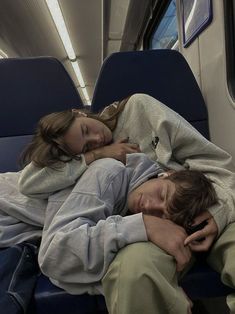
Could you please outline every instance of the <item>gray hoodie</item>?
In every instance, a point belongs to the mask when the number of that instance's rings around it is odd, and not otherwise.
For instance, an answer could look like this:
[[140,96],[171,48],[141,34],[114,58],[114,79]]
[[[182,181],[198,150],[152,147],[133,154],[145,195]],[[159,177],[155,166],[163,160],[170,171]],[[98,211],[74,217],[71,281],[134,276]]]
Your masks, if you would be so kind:
[[102,293],[100,282],[107,270],[109,265],[119,250],[128,244],[148,240],[142,214],[127,215],[127,194],[151,177],[163,172],[157,163],[152,161],[145,154],[132,154],[127,156],[127,166],[116,160],[108,158],[98,160],[93,162],[74,187],[63,190],[49,197],[49,199],[39,256],[39,263],[43,273],[50,277],[55,284],[73,294],[90,293]]

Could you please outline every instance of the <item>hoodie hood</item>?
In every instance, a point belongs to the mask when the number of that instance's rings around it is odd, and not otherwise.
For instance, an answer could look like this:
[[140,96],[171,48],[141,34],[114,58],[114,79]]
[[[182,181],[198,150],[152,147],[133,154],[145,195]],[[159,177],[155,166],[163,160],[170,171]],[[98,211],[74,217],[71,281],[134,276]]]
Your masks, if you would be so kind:
[[129,173],[129,186],[128,193],[135,189],[140,185],[148,180],[153,177],[157,177],[159,174],[164,172],[164,171],[157,162],[155,162],[148,158],[148,156],[142,153],[132,153],[134,154],[129,154],[127,155],[127,159],[126,166]]

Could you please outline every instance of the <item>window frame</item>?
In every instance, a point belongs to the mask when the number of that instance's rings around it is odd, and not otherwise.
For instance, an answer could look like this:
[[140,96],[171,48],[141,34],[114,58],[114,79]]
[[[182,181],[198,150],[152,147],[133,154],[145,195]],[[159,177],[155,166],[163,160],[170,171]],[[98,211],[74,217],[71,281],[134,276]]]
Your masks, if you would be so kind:
[[[152,15],[153,17],[146,30],[145,34],[143,38],[143,49],[146,50],[152,49],[150,47],[150,41],[153,35],[154,31],[156,31],[157,28],[161,22],[172,0],[166,0],[164,1],[159,1],[153,11]],[[178,26],[178,35],[179,33],[179,24]]]
[[208,5],[208,15],[202,20],[195,24],[193,30],[190,35],[187,35],[185,30],[185,26],[187,22],[186,20],[185,22],[185,1],[189,1],[187,0],[181,0],[181,5],[180,3],[181,11],[181,18],[183,37],[183,44],[184,48],[186,48],[191,45],[191,44],[203,31],[204,30],[209,26],[212,21],[213,17],[213,13],[212,0],[205,0],[207,1]]
[[234,57],[235,51],[235,0],[231,0],[231,1],[224,0],[224,20],[225,40],[225,44],[226,54],[225,52],[226,60],[226,64],[227,80],[228,90],[234,102],[235,100],[235,55]]

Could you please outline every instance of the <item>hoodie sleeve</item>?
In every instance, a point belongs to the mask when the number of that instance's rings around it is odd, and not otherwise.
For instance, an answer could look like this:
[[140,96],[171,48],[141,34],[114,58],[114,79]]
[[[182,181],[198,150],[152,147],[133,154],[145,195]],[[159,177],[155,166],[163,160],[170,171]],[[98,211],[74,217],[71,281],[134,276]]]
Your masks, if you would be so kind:
[[206,139],[184,119],[180,119],[180,121],[173,144],[173,156],[186,168],[202,171],[206,175],[212,180],[218,197],[218,203],[210,208],[209,209],[217,224],[218,228],[218,236],[228,224],[235,221],[235,198],[234,194],[235,186],[235,168],[232,162],[232,157],[225,151]]
[[63,283],[63,288],[69,290],[70,284],[90,284],[101,280],[114,256],[120,249],[128,244],[140,241],[147,241],[147,237],[142,216],[142,214],[138,214],[124,217],[114,214],[115,206],[125,205],[125,198],[128,185],[128,175],[125,167],[121,162],[107,158],[93,162],[77,183],[71,193],[55,214],[53,214],[54,208],[58,208],[60,200],[55,195],[49,199],[48,217],[53,217],[46,220],[39,255],[39,263],[43,273],[57,281],[58,284]]
[[[202,136],[193,126],[177,113],[154,98],[150,96],[142,94],[136,94],[130,98],[130,109],[133,113],[135,125],[140,119],[145,121],[138,134],[139,137],[142,136],[146,142],[147,126],[151,131],[159,140],[155,150],[155,157],[158,162],[165,167],[170,169],[179,170],[184,168],[201,171],[214,182],[213,184],[216,190],[219,199],[219,203],[209,209],[217,224],[219,235],[228,224],[235,221],[235,168],[230,155],[226,152]],[[129,123],[132,128],[131,119],[129,119]]]
[[29,164],[22,170],[19,181],[19,189],[21,193],[29,197],[37,198],[42,199],[46,199],[53,193],[57,191],[68,187],[75,184],[77,180],[83,173],[88,167],[86,163],[83,155],[81,155],[81,160],[73,160],[64,164],[59,168],[52,168],[48,167],[40,168],[35,166],[33,162]]

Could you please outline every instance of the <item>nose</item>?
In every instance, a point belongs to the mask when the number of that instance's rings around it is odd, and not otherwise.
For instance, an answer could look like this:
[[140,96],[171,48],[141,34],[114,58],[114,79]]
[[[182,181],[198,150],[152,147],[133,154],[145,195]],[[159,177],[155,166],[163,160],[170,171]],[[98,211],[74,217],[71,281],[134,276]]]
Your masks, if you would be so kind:
[[98,134],[91,134],[88,139],[88,142],[91,147],[92,148],[96,148],[102,145],[102,139],[101,135],[97,133]]
[[145,199],[147,200],[143,200],[142,204],[141,202],[141,207],[144,213],[152,215],[156,215],[160,217],[163,216],[165,207],[164,208],[164,204],[153,199]]

